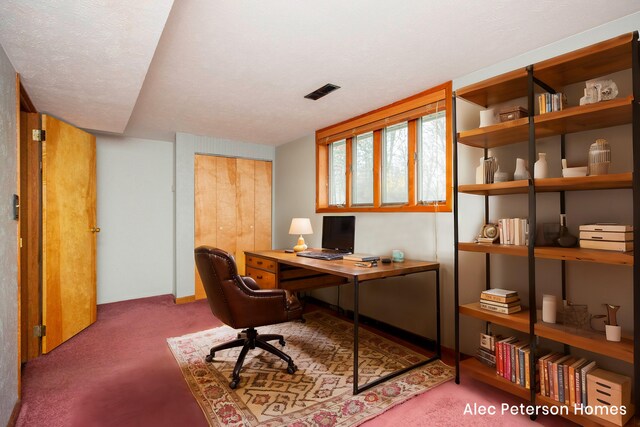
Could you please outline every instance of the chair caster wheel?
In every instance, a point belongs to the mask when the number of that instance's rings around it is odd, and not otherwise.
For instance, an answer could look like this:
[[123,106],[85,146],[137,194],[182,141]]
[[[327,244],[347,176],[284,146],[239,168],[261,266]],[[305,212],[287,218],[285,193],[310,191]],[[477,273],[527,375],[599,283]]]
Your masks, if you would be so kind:
[[297,366],[294,364],[292,364],[287,367],[287,372],[290,374],[294,374],[297,370]]
[[230,388],[232,389],[236,389],[239,383],[239,379],[233,379],[229,384]]
[[210,354],[205,357],[205,361],[208,363],[212,362],[214,358],[214,354]]
[[286,343],[284,339],[280,339],[279,342],[279,343],[281,346],[285,346]]

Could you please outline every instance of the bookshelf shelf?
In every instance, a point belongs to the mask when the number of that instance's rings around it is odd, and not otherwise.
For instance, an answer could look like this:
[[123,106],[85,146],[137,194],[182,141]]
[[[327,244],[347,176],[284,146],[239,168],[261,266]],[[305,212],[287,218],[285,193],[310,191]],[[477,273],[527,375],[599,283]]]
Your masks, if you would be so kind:
[[[632,266],[634,262],[633,252],[619,252],[578,248],[544,247],[536,247],[534,250],[535,258],[542,259],[552,259],[568,261],[575,261]],[[473,252],[493,254],[501,254],[524,257],[528,256],[528,246],[523,246],[494,244],[474,243],[461,243],[458,244],[458,250],[468,252]]]
[[632,339],[624,338],[619,342],[615,342],[607,341],[604,334],[596,331],[577,331],[572,328],[568,328],[562,325],[539,322],[535,326],[535,332],[538,336],[567,344],[573,347],[579,348],[596,353],[605,355],[632,364],[634,352]]
[[491,385],[502,390],[526,400],[529,400],[530,390],[505,379],[505,378],[498,376],[495,369],[483,364],[473,357],[460,362],[460,367],[463,375],[468,375],[473,378]]
[[[535,180],[534,184],[536,193],[550,192],[571,191],[584,191],[618,189],[627,189],[632,188],[633,172],[594,176],[563,178],[548,178]],[[478,184],[460,185],[458,191],[461,193],[486,196],[520,194],[526,194],[528,191],[528,180],[518,180],[492,184]]]
[[528,310],[523,308],[523,310],[519,312],[507,315],[507,314],[494,313],[490,311],[481,309],[479,301],[469,304],[459,305],[459,313],[465,315],[473,317],[516,330],[525,333],[529,333],[529,314]]
[[[628,97],[586,105],[567,108],[561,111],[534,116],[536,138],[544,138],[562,134],[567,134],[631,123],[632,113],[633,95]],[[501,123],[490,126],[468,130],[458,133],[458,143],[479,148],[492,148],[526,141],[529,134],[529,117]]]

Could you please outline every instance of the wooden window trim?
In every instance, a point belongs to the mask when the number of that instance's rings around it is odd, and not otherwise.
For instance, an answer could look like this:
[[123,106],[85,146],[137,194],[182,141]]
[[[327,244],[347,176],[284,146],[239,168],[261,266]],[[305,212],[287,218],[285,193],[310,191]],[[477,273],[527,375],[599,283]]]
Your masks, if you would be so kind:
[[[452,85],[450,81],[420,93],[367,113],[316,131],[316,213],[363,212],[452,212],[452,107],[451,103]],[[421,117],[435,111],[434,104],[437,109],[446,109],[446,202],[427,204],[417,202],[417,183],[416,156],[418,131],[417,120]],[[400,205],[382,205],[381,197],[382,128],[407,120],[409,135],[408,178],[408,203]],[[374,139],[374,156],[373,187],[374,201],[373,206],[352,205],[352,145],[356,135],[373,131]],[[328,145],[346,138],[346,206],[329,206],[329,152]]]

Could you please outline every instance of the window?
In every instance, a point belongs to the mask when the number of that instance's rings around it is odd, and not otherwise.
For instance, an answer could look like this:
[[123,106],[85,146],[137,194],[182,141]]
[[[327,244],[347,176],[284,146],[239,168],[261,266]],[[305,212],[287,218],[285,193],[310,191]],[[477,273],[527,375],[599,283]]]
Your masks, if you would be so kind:
[[382,176],[382,204],[395,204],[406,203],[408,200],[408,160],[409,156],[408,149],[408,123],[404,122],[384,129]]
[[330,193],[330,205],[335,206],[344,206],[346,201],[346,140],[342,140],[331,144],[330,149],[329,162],[330,172],[329,183]]
[[379,212],[420,211],[452,211],[452,186],[451,83],[450,82],[373,111],[316,131],[316,212],[344,212],[367,211]]
[[446,145],[446,117],[444,112],[439,112],[420,118],[418,152],[418,203],[442,203],[446,202],[446,172],[447,168]]
[[357,136],[353,144],[353,156],[352,165],[353,185],[352,192],[353,196],[352,205],[373,205],[373,184],[374,154],[373,131]]

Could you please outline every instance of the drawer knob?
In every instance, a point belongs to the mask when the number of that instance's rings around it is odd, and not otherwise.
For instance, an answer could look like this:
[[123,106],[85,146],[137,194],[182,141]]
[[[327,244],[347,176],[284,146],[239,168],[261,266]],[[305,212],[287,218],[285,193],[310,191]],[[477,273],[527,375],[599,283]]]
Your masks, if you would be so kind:
[[258,274],[257,279],[261,279],[264,277],[260,275],[259,276]]
[[258,265],[262,265],[264,263],[262,261],[258,261],[257,263]]

